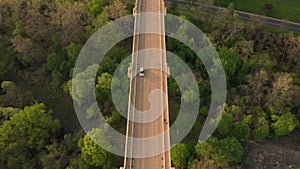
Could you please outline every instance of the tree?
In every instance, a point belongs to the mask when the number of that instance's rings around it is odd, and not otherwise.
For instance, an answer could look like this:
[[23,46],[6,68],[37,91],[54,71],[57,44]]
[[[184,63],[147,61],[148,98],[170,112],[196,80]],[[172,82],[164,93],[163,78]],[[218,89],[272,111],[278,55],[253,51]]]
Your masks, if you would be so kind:
[[[110,50],[106,54],[101,63],[99,67],[99,68],[98,72],[102,73],[107,72],[110,74],[112,74],[114,73],[116,69],[119,64],[116,63],[121,63],[124,58],[125,60],[125,57],[128,57],[130,53],[130,51],[126,50],[127,49],[118,45],[116,46],[115,46]],[[111,36],[107,37],[104,38],[107,40],[111,40]],[[111,34],[112,33],[116,33],[117,30],[112,30]],[[116,36],[118,36],[117,34]]]
[[98,75],[96,87],[96,94],[98,101],[102,104],[106,101],[111,100],[111,96],[110,93],[112,77],[109,73],[105,72],[106,73],[102,73],[99,77]]
[[89,169],[90,167],[85,161],[81,155],[78,157],[78,158],[70,160],[70,164],[69,165],[66,169]]
[[266,125],[259,126],[253,130],[253,138],[257,141],[261,141],[268,137],[269,135],[269,125],[266,124]]
[[246,102],[250,104],[251,105],[259,105],[257,104],[263,105],[265,102],[266,97],[265,94],[268,93],[269,86],[265,85],[270,81],[270,77],[267,71],[263,70],[262,70],[252,73],[246,77],[246,81],[248,84],[241,87],[244,89],[245,93],[246,97],[245,95]]
[[235,52],[236,51],[232,48],[228,49],[227,47],[223,47],[219,49],[218,53],[219,55],[225,70],[225,73],[228,80],[233,86],[236,81],[236,79],[240,79],[237,77],[239,73],[240,72],[236,70],[240,70],[241,66],[241,60],[239,54]]
[[[52,12],[56,10],[54,5],[49,3],[51,1],[47,0],[43,1],[44,0],[28,0],[26,4],[26,8],[24,4],[21,4],[20,8],[23,9],[21,15],[23,15],[24,21],[25,26],[24,27],[26,31],[27,36],[33,40],[38,41],[36,42],[41,42],[45,43],[49,41],[52,33],[54,33],[54,28],[50,26],[51,18],[49,15]],[[43,45],[38,44],[41,49]]]
[[56,140],[51,144],[46,146],[46,151],[43,152],[40,158],[44,169],[65,169],[70,161],[69,159],[76,154],[79,153],[78,142],[79,138],[83,137],[82,136],[82,132],[78,132],[73,135],[69,134],[65,134],[63,138],[63,140]]
[[[11,43],[9,39],[8,38],[4,36],[0,36],[0,57],[1,55],[0,64],[0,82],[2,79],[3,81],[6,75],[7,77],[7,74],[10,70],[18,68],[17,67],[14,61],[16,58],[13,47],[9,44]],[[0,27],[0,32],[1,30],[1,25]],[[0,21],[1,23],[1,18]]]
[[182,143],[180,143],[176,145],[171,149],[171,156],[173,165],[177,168],[179,168],[186,165],[190,154],[188,149],[186,145]]
[[218,167],[214,161],[210,159],[200,160],[202,159],[198,160],[200,159],[195,159],[190,165],[188,168],[189,169],[214,169],[218,168]]
[[91,104],[89,108],[86,110],[86,114],[85,118],[87,119],[91,119],[91,118],[99,116],[97,109],[98,109],[98,104],[96,103],[92,103],[94,104]]
[[[101,129],[97,128],[92,130],[82,139],[78,143],[81,150],[83,160],[89,165],[92,166],[102,167],[104,169],[110,169],[114,167],[115,163],[114,161],[115,157],[115,156],[98,146],[98,145],[92,140],[96,138],[99,139],[106,139],[103,137],[105,137],[103,132]],[[107,141],[106,144],[109,144]]]
[[222,167],[235,164],[240,163],[242,159],[243,151],[242,145],[238,142],[236,138],[232,137],[228,137],[220,140],[214,137],[211,137],[210,139],[203,143],[198,143],[195,148],[196,154],[205,158],[209,158],[214,160],[220,168],[221,167]]
[[17,86],[15,83],[8,81],[3,81],[1,85],[2,89],[1,88],[2,92],[0,92],[0,102],[3,107],[24,107],[25,105],[32,104],[33,100],[33,97],[31,92],[29,91],[25,91]]
[[173,125],[175,132],[176,130],[176,136],[174,133],[174,137],[179,136],[180,136],[191,129],[192,129],[192,128],[194,124],[192,123],[188,123],[193,119],[192,117],[189,113],[188,111],[180,113],[179,115],[178,112],[180,111],[175,111],[175,114],[174,119],[175,117],[179,120],[177,122],[176,120],[176,125]]
[[[84,85],[91,85],[87,87],[91,87],[91,86],[96,84],[92,83],[90,83],[95,81],[95,76],[94,71],[97,70],[98,66],[99,65],[95,64],[88,67],[84,71],[77,74],[76,77],[73,78],[73,80],[68,81],[68,87],[70,94],[75,101],[80,105],[84,104],[84,102],[85,98],[92,95],[90,90],[87,93],[86,88],[88,88]],[[72,83],[75,83],[76,89],[73,90],[75,91],[72,91],[73,87],[72,88]],[[86,105],[89,106],[91,105]]]
[[223,135],[226,135],[232,130],[234,121],[233,118],[232,114],[226,113],[225,112],[222,116],[222,119],[220,121],[218,126],[216,130],[217,130],[217,132]]
[[112,77],[109,73],[105,72],[106,73],[102,73],[101,76],[99,76],[97,81],[98,83],[96,86],[97,89],[108,90],[110,90],[111,86],[111,83]]
[[177,13],[178,5],[176,1],[171,1],[171,3],[168,9],[168,13],[174,15],[179,15]]
[[122,115],[115,109],[114,111],[113,109],[112,115],[110,117],[106,118],[106,122],[110,124],[115,124],[119,123],[122,119]]
[[46,65],[48,70],[51,71],[52,75],[53,78],[58,79],[57,76],[53,76],[61,73],[62,77],[66,77],[66,75],[70,75],[68,76],[72,77],[73,69],[71,69],[75,66],[76,60],[81,50],[82,46],[81,44],[71,43],[71,44],[67,46],[67,47],[52,53],[47,56],[47,63]]
[[251,69],[252,70],[253,70],[257,71],[263,68],[264,69],[270,71],[272,71],[274,66],[275,66],[277,62],[276,61],[275,59],[271,58],[269,54],[267,53],[258,53],[256,54],[251,56],[251,60],[250,58],[249,62]]
[[19,112],[20,109],[12,107],[0,107],[0,124],[1,126],[3,122],[10,119],[12,115],[13,115]]
[[69,61],[71,65],[74,66],[77,58],[82,48],[82,45],[80,44],[72,43],[65,49],[67,49],[68,63]]
[[272,115],[272,120],[274,121],[271,125],[271,126],[274,130],[276,135],[278,136],[285,135],[293,131],[295,128],[299,123],[299,122],[293,114],[289,112],[288,112],[279,116],[277,115]]
[[109,22],[109,18],[106,16],[102,14],[101,15],[97,15],[97,16],[93,21],[91,26],[87,26],[87,28],[89,31],[89,32],[93,33],[97,31],[103,26]]
[[218,141],[217,138],[213,137],[209,138],[206,142],[200,143],[202,142],[197,143],[197,145],[195,147],[195,151],[198,156],[201,156],[205,158],[210,158],[210,156],[214,156],[216,153],[216,149],[217,147],[212,146],[215,145],[216,145]]
[[254,72],[246,77],[247,85],[242,86],[245,92],[245,96],[246,102],[250,105],[262,105],[262,107],[268,110],[272,114],[281,114],[285,112],[289,111],[289,107],[292,103],[292,101],[294,94],[292,81],[294,81],[289,73],[278,73],[272,74],[264,70]]
[[104,2],[106,2],[106,0],[92,0],[87,4],[87,8],[90,13],[95,16],[96,16],[102,12],[104,8],[105,5],[108,5]]
[[47,68],[51,71],[59,70],[61,63],[62,65],[63,60],[67,59],[63,56],[65,55],[61,55],[56,53],[52,53],[48,55],[47,60]]
[[9,120],[4,121],[0,128],[0,164],[1,168],[33,168],[37,168],[39,165],[38,157],[41,152],[49,142],[49,139],[57,135],[60,128],[60,124],[58,120],[53,120],[50,115],[46,113],[46,108],[44,104],[36,104],[29,107],[26,107],[13,115]]
[[294,93],[293,88],[293,79],[289,73],[276,73],[273,78],[272,88],[268,91],[268,94],[266,98],[266,106],[272,114],[281,114],[288,111],[287,106],[291,105]]
[[299,65],[299,62],[297,62],[300,58],[300,38],[289,34],[289,42],[292,44],[285,45],[287,50],[287,57],[286,59],[282,59],[282,61],[284,61],[289,65],[291,65],[291,68],[295,68],[295,65]]
[[15,23],[16,23],[21,20],[19,18],[20,12],[19,7],[21,6],[22,2],[23,1],[13,0],[15,1],[4,0],[0,2],[0,7],[1,19],[0,17],[1,25],[1,30],[6,30],[5,33],[10,33],[15,27]]
[[239,53],[239,55],[245,57],[252,56],[254,53],[254,42],[251,40],[242,40],[244,41],[239,41],[237,44],[236,42],[234,48],[237,53]]
[[50,23],[51,21],[51,17],[49,17],[49,12],[55,11],[55,7],[52,3],[51,5],[49,0],[41,1],[43,0],[30,0],[26,1],[22,1],[16,2],[17,1],[6,2],[2,3],[7,5],[6,8],[15,14],[6,16],[5,20],[9,22],[8,24],[12,24],[12,27],[10,31],[12,36],[11,41],[13,44],[14,48],[18,53],[17,57],[20,62],[25,66],[29,66],[37,61],[39,63],[44,62],[48,53],[47,47],[50,46],[51,36],[54,32],[54,30]]
[[231,135],[235,137],[238,141],[243,142],[247,141],[250,135],[250,131],[251,131],[247,123],[241,122],[235,122],[233,126],[232,133]]
[[33,51],[34,45],[31,39],[29,38],[23,37],[20,35],[17,36],[12,38],[11,41],[16,52],[17,50],[18,54],[19,52],[18,59],[24,66],[27,66],[33,63],[33,57],[32,53]]
[[52,12],[50,15],[52,19],[51,21],[51,25],[61,38],[61,41],[63,46],[67,46],[71,43],[80,43],[85,42],[88,36],[88,33],[86,29],[86,26],[90,24],[91,20],[91,16],[89,15],[85,5],[83,2],[76,2],[74,3],[58,3],[57,6],[57,10]]
[[227,7],[227,9],[229,13],[229,15],[233,17],[234,11],[234,7],[235,9],[233,2],[229,3],[229,5]]
[[181,101],[184,103],[190,103],[188,104],[195,103],[196,99],[199,99],[195,96],[197,96],[197,94],[193,89],[190,89],[183,91],[182,98],[181,96]]
[[64,146],[59,143],[53,143],[55,144],[47,145],[46,148],[47,154],[46,154],[41,157],[41,161],[44,168],[47,169],[62,169],[66,167],[66,165],[68,162],[66,158],[67,156],[67,152]]
[[129,14],[129,10],[128,12],[127,7],[121,0],[114,0],[112,4],[108,6],[105,7],[103,11],[103,15],[111,19],[112,20],[119,18],[123,16],[125,16]]

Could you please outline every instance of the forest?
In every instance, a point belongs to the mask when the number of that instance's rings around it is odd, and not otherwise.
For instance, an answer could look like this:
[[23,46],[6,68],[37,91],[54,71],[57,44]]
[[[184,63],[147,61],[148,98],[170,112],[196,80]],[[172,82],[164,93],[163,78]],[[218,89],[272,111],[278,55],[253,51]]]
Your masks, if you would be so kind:
[[[123,158],[107,152],[92,141],[91,137],[102,137],[104,131],[96,129],[85,134],[77,119],[73,106],[71,92],[71,84],[73,69],[78,55],[82,47],[90,36],[100,28],[109,22],[132,13],[135,3],[119,0],[0,0],[0,158],[0,169],[116,169],[123,165]],[[177,55],[188,64],[197,78],[198,87],[201,94],[201,105],[196,122],[190,132],[181,143],[174,146],[171,150],[172,165],[178,169],[231,168],[251,168],[251,158],[248,152],[249,143],[259,144],[278,141],[284,139],[284,144],[289,144],[289,141],[299,137],[300,103],[300,38],[297,34],[280,30],[268,30],[258,21],[250,24],[241,22],[236,16],[231,5],[219,16],[204,13],[199,9],[190,7],[182,8],[174,2],[169,2],[167,11],[191,22],[203,31],[217,50],[225,70],[227,81],[227,98],[225,110],[218,127],[212,137],[204,143],[196,142],[209,109],[211,96],[210,81],[204,66],[195,53],[182,43],[172,38],[166,38],[167,50]],[[131,54],[132,38],[128,38],[118,44],[109,51],[99,66],[95,83],[97,102],[107,122],[120,132],[125,133],[126,119],[122,117],[113,104],[110,92],[113,73],[122,60]],[[180,107],[181,96],[175,80],[170,77],[168,84],[170,119],[171,124],[175,121]],[[93,108],[94,104],[85,110],[87,119],[96,117]],[[80,95],[82,88],[72,93]],[[127,103],[127,96],[119,97]],[[182,28],[183,34],[189,31]]]

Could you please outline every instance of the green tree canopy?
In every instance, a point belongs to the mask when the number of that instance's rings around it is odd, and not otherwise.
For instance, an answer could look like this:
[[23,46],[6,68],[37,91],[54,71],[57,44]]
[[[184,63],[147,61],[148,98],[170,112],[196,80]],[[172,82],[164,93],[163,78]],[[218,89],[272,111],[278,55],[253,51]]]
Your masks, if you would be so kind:
[[[99,69],[97,64],[95,64],[88,67],[84,71],[77,74],[76,77],[69,81],[68,82],[68,87],[70,94],[75,101],[80,105],[84,104],[83,103],[82,100],[83,100],[87,97],[93,95],[89,92],[85,91],[86,90],[86,86],[84,85],[88,85],[88,87],[90,87],[95,84],[93,83],[95,78],[95,70]],[[76,83],[76,87],[75,91],[72,91],[72,83]]]
[[233,16],[234,12],[234,7],[235,9],[234,4],[232,1],[230,4],[229,2],[229,6],[228,4],[227,9],[230,15]]
[[67,49],[67,51],[68,61],[72,64],[70,65],[74,66],[77,58],[82,48],[82,45],[80,44],[71,43],[66,49]]
[[[46,151],[41,155],[40,159],[44,168],[45,169],[65,169],[69,163],[69,159],[79,152],[78,144],[78,140],[82,137],[82,131],[75,133],[75,135],[67,134],[64,135],[63,140],[56,140],[51,144],[46,146]],[[80,168],[81,169],[84,167]]]
[[[93,140],[94,139],[106,139],[102,130],[98,128],[92,130],[82,139],[78,143],[82,153],[82,157],[87,164],[91,166],[94,166],[101,167],[104,169],[111,169],[115,165],[114,161],[115,157],[114,155],[108,152],[96,144]],[[105,140],[103,141],[107,143],[105,144],[110,144]]]
[[269,125],[264,125],[260,126],[254,129],[253,132],[253,138],[258,141],[262,141],[263,140],[269,136]]
[[90,169],[90,167],[85,161],[81,155],[77,158],[75,159],[73,159],[71,160],[69,166],[65,169]]
[[241,162],[243,153],[243,149],[241,144],[238,142],[236,138],[232,137],[228,137],[224,139],[219,140],[215,137],[211,137],[210,139],[203,143],[198,143],[195,147],[195,151],[198,156],[201,156],[205,158],[209,158],[214,160],[220,168],[221,167],[236,164]]
[[96,93],[97,99],[98,99],[100,103],[104,103],[103,102],[111,99],[111,95],[110,93],[112,77],[109,73],[105,72],[106,73],[102,73],[99,77],[98,75],[96,87]]
[[188,148],[185,144],[181,143],[180,143],[176,145],[171,149],[171,158],[172,162],[175,167],[185,166],[187,164],[187,160],[188,160],[190,154]]
[[223,135],[225,135],[229,133],[229,131],[231,131],[233,126],[234,120],[232,114],[226,113],[224,113],[217,128],[217,132]]
[[60,128],[60,124],[58,120],[53,120],[50,115],[46,112],[46,108],[44,104],[36,104],[29,107],[26,107],[13,115],[9,120],[4,121],[0,128],[0,168],[12,168],[16,169],[23,168],[21,169],[37,168],[39,163],[36,157],[49,142],[49,139],[57,135]]
[[241,66],[241,60],[239,55],[234,49],[225,47],[221,47],[218,52],[219,55],[221,60],[224,67],[225,73],[228,80],[232,85],[235,81],[239,80],[238,73],[242,73],[237,71]]
[[105,2],[107,2],[107,0],[92,0],[87,4],[87,8],[89,12],[95,16],[96,16],[102,12],[104,8],[105,4],[106,6]]
[[243,142],[247,141],[250,135],[250,131],[251,131],[247,123],[243,122],[235,122],[233,126],[232,132],[232,136],[236,137],[238,141]]
[[285,113],[279,116],[280,115],[272,115],[272,120],[274,121],[271,125],[271,126],[274,130],[276,135],[281,136],[281,135],[285,135],[293,131],[295,128],[299,123],[299,122],[296,118],[292,113],[288,112],[289,113]]

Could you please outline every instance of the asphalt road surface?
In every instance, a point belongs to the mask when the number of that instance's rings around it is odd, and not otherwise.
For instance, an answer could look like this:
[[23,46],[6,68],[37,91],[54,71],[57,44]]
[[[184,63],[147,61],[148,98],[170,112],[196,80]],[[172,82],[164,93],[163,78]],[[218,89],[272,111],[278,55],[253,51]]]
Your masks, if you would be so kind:
[[[131,72],[131,80],[129,104],[130,106],[128,113],[128,118],[134,121],[128,120],[127,127],[127,134],[128,138],[126,143],[124,165],[126,169],[171,169],[170,155],[169,151],[163,151],[169,147],[169,136],[168,132],[164,133],[169,127],[168,120],[167,80],[166,63],[164,30],[164,13],[165,9],[163,0],[137,0],[135,11],[138,13],[145,12],[154,12],[158,14],[154,15],[146,15],[140,16],[136,15],[135,20],[135,31],[137,35],[134,37],[133,46],[133,50]],[[140,76],[139,73],[142,66],[144,69],[144,76]],[[155,137],[154,141],[145,140],[143,139]],[[132,138],[144,138],[142,139],[136,140]],[[150,32],[152,33],[142,34],[144,32]]]

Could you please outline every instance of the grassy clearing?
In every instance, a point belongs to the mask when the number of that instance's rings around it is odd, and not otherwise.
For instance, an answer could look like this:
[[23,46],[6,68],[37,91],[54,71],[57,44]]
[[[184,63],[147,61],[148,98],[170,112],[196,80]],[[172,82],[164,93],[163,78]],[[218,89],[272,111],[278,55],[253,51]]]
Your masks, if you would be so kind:
[[[242,0],[244,1],[238,0],[215,0],[215,5],[226,7],[227,7],[230,2],[234,3],[236,9],[239,10],[248,12],[255,13],[272,17],[282,19],[298,22],[300,23],[300,0]],[[265,10],[265,6],[266,2],[273,5],[273,9],[270,11]]]

